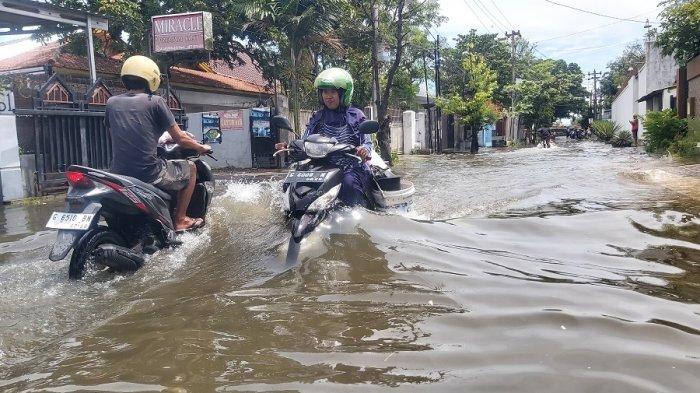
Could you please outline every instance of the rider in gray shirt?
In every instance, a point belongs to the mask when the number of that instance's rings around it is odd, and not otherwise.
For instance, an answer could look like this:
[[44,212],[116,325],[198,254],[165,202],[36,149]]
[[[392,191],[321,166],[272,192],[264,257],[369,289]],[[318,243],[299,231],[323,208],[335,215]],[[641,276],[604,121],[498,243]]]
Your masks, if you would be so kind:
[[134,177],[142,181],[150,183],[166,191],[177,191],[177,198],[174,217],[175,230],[194,229],[203,225],[203,220],[190,218],[186,214],[196,182],[196,170],[194,164],[187,160],[163,160],[157,157],[157,142],[162,133],[167,131],[175,142],[185,149],[190,149],[202,154],[212,151],[210,146],[199,144],[180,129],[162,97],[153,94],[160,84],[160,72],[155,62],[145,56],[133,56],[126,60],[122,68],[121,77],[128,92],[109,99],[106,106],[105,121],[111,137],[113,155],[111,169],[113,173]]

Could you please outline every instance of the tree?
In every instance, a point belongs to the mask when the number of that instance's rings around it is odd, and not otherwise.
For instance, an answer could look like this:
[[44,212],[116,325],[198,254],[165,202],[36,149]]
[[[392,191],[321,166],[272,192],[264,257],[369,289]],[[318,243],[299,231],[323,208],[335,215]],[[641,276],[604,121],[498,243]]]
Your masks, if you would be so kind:
[[[406,68],[407,55],[416,42],[417,37],[424,36],[426,31],[442,19],[439,15],[439,3],[435,0],[412,1],[402,0],[353,0],[352,4],[357,18],[351,22],[352,26],[356,26],[357,33],[366,36],[365,40],[348,40],[347,43],[353,46],[358,50],[371,54],[371,62],[373,73],[372,82],[377,88],[377,97],[374,103],[377,108],[377,117],[380,121],[381,127],[377,137],[381,155],[383,159],[391,164],[391,139],[388,112],[392,97],[392,92],[396,91],[397,86],[404,85],[409,78],[400,76]],[[389,61],[385,69],[380,59],[376,55],[380,48],[389,52]],[[362,46],[355,46],[355,41]]]
[[482,129],[484,125],[496,119],[498,114],[492,101],[494,92],[497,86],[497,74],[489,68],[483,56],[472,53],[463,60],[464,78],[462,84],[444,99],[439,99],[438,104],[446,113],[458,115],[461,123],[471,127],[471,136],[470,153],[475,154],[478,150],[478,131]]
[[[462,64],[465,57],[472,53],[480,54],[492,70],[496,72],[497,78],[497,86],[494,92],[494,100],[506,106],[510,106],[511,98],[505,87],[512,83],[512,71],[513,65],[511,49],[506,42],[497,38],[497,34],[477,34],[473,28],[467,35],[459,35],[455,40],[455,46],[445,50],[443,65],[444,74],[443,91],[448,92],[455,92],[462,84],[464,77],[464,71]],[[516,76],[522,76],[534,60],[532,46],[525,40],[517,40],[515,55],[515,70]]]
[[[298,67],[304,55],[311,62],[316,63],[314,49],[330,48],[336,50],[341,50],[342,46],[340,41],[334,33],[339,24],[339,17],[344,4],[343,0],[327,0],[321,1],[307,0],[241,0],[234,3],[233,9],[241,13],[249,22],[245,24],[242,30],[251,32],[258,37],[269,36],[269,40],[258,40],[265,44],[276,45],[280,47],[287,46],[289,51],[289,69],[291,76],[291,88],[295,130],[300,131],[300,115],[299,84]],[[283,38],[283,45],[279,45]]]
[[586,110],[585,100],[586,92],[582,85],[583,75],[578,65],[574,63],[568,64],[562,60],[543,59],[538,61],[525,72],[522,82],[507,87],[508,91],[515,93],[516,99],[515,111],[519,114],[525,124],[534,128],[551,125],[555,118],[562,117],[569,117],[571,113],[580,114]]
[[625,86],[631,75],[629,69],[639,69],[645,60],[646,52],[642,44],[638,42],[636,42],[626,46],[621,55],[607,65],[608,72],[604,74],[600,81],[600,87],[603,100],[603,107],[610,108],[613,99],[619,90],[617,86]]
[[677,1],[665,1],[666,7],[661,14],[661,31],[658,35],[657,39],[657,43],[662,49],[663,55],[673,55],[680,65],[684,65],[689,61],[700,53],[700,1],[695,0],[689,1]]

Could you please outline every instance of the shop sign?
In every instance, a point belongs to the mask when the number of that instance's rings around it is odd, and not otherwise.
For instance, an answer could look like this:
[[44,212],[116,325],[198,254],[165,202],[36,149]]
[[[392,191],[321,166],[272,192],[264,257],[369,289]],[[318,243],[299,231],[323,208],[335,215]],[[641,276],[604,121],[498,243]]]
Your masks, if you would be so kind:
[[151,20],[153,51],[158,53],[169,52],[195,50],[212,50],[213,46],[212,21],[211,13],[207,12],[195,12],[188,13],[153,16]]
[[219,112],[221,131],[243,131],[243,111],[239,110],[231,110]]

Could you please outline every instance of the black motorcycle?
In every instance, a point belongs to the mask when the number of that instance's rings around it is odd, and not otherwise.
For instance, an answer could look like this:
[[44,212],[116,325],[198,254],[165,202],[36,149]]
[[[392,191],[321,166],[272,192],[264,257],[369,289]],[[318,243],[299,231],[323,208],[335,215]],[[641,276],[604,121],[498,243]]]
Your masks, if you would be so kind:
[[[71,165],[66,173],[69,189],[66,198],[66,212],[54,212],[46,226],[59,231],[49,257],[53,261],[63,260],[73,248],[69,266],[69,278],[74,279],[82,278],[87,267],[124,272],[138,270],[144,263],[144,254],[151,254],[160,249],[179,245],[172,217],[175,206],[176,193],[169,193],[132,177],[118,175],[84,166]],[[190,217],[205,219],[213,194],[215,182],[210,166],[200,158],[196,152],[184,149],[175,144],[158,146],[158,156],[165,159],[187,159],[195,163],[197,174],[197,183],[186,214]]]
[[[362,163],[362,159],[355,155],[356,146],[340,143],[334,138],[315,133],[303,140],[299,139],[290,142],[287,149],[276,152],[274,156],[287,151],[292,162],[290,170],[283,183],[283,207],[291,233],[287,257],[288,264],[294,262],[298,256],[299,244],[305,235],[313,231],[327,216],[330,211],[339,203],[338,198],[343,178],[343,170],[331,164],[331,157],[342,155],[355,159]],[[288,119],[281,116],[276,116],[271,119],[271,126],[282,130],[293,131]],[[361,134],[373,134],[379,130],[379,123],[375,121],[365,121],[358,127]],[[386,172],[373,177],[374,181],[392,181],[400,178],[392,175],[386,166]],[[368,208],[374,208],[376,202],[369,192],[365,196]]]

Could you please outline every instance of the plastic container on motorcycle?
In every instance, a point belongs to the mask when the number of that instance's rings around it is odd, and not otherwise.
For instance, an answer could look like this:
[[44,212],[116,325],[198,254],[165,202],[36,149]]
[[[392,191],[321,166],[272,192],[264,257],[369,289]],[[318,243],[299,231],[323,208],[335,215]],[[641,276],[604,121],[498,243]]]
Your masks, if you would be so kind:
[[405,180],[400,180],[400,188],[392,191],[379,189],[372,190],[372,195],[377,205],[379,210],[386,211],[399,211],[406,212],[412,210],[412,198],[415,192],[415,188],[412,182]]

